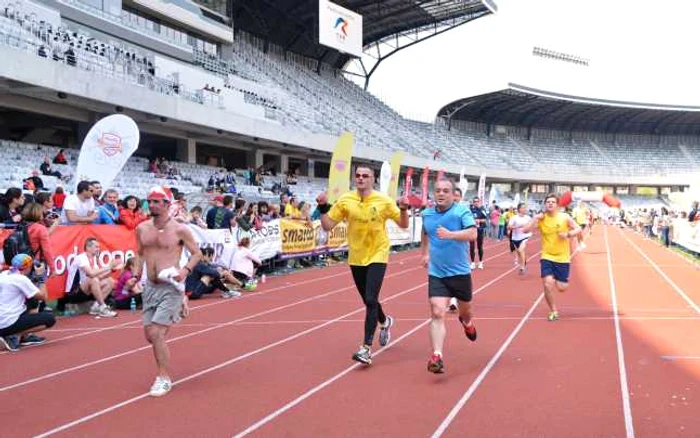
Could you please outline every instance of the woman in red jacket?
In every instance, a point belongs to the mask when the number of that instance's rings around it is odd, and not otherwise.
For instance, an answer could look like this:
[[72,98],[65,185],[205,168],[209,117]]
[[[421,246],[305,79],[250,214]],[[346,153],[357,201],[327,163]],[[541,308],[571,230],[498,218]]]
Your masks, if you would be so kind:
[[35,255],[34,259],[45,263],[52,273],[56,269],[54,264],[55,258],[54,251],[49,236],[49,230],[44,224],[44,209],[42,205],[37,203],[30,203],[25,206],[22,211],[22,218],[28,225],[27,231],[31,248]]
[[140,209],[140,202],[135,196],[129,195],[124,199],[123,203],[126,207],[121,207],[119,213],[120,223],[127,227],[128,229],[133,230],[141,223],[148,220],[148,216],[143,213]]

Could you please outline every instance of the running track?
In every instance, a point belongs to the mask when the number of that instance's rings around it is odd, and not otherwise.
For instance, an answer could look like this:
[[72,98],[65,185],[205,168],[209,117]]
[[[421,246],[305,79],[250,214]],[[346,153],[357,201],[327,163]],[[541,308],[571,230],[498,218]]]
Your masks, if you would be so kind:
[[538,276],[537,242],[531,245],[531,270],[522,278],[514,271],[506,242],[486,244],[486,270],[475,272],[475,303],[479,340],[473,344],[466,340],[454,315],[450,315],[445,355],[446,375],[432,375],[425,368],[428,357],[426,274],[415,251],[393,256],[381,296],[389,313],[398,318],[389,349],[375,351],[374,365],[366,369],[349,359],[361,339],[363,311],[346,266],[307,271],[273,279],[239,300],[206,299],[197,303],[190,317],[171,331],[170,341],[176,386],[166,398],[152,399],[146,395],[155,375],[152,354],[143,338],[137,315],[121,312],[117,319],[95,319],[85,316],[61,320],[47,335],[52,342],[14,354],[0,353],[0,416],[2,437],[47,436],[127,436],[220,437],[242,436],[491,437],[700,437],[700,271],[676,255],[628,231],[597,226],[585,252],[575,255],[571,289],[558,297],[562,319],[548,323]]

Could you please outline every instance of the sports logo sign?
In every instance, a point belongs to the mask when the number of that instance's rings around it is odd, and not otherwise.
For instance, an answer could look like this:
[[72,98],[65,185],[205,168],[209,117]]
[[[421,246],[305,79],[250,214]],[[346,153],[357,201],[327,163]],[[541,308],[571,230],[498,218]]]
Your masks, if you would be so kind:
[[90,130],[84,140],[81,149],[76,173],[81,177],[75,182],[76,186],[81,180],[95,180],[100,182],[103,187],[111,187],[116,176],[121,170],[129,158],[137,150],[140,139],[140,134],[136,124],[130,117],[120,114],[106,117],[97,122]]
[[363,29],[362,16],[354,12],[330,2],[326,0],[319,0],[319,43],[355,57],[361,57],[363,44]]

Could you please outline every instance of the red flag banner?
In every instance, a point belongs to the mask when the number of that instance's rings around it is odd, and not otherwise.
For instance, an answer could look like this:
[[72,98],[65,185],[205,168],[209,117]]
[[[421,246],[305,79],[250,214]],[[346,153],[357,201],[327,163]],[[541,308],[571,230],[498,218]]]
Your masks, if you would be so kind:
[[422,202],[424,206],[427,205],[428,199],[428,184],[430,171],[429,167],[426,166],[423,171],[422,178]]
[[[62,297],[66,288],[66,284],[68,268],[76,256],[83,252],[83,245],[88,237],[96,237],[100,244],[101,251],[98,257],[98,263],[100,267],[105,267],[118,255],[123,261],[133,256],[136,252],[136,245],[135,232],[127,230],[124,226],[102,225],[83,225],[79,226],[59,226],[51,236],[51,242],[55,255],[55,265],[52,270],[53,276],[48,279],[47,284],[50,299],[56,299]],[[3,230],[0,234],[0,244],[12,233],[12,230]]]
[[405,181],[404,192],[404,196],[408,196],[411,194],[412,186],[412,179],[413,169],[409,168],[406,174]]

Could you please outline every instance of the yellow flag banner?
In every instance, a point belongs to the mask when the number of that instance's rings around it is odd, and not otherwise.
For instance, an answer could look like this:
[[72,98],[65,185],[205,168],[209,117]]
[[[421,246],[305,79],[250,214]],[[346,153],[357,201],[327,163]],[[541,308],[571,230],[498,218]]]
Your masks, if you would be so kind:
[[328,191],[327,192],[328,202],[333,203],[344,193],[350,190],[350,180],[352,153],[354,141],[354,135],[348,132],[344,132],[340,137],[334,150],[331,162],[329,173]]
[[347,224],[343,222],[339,223],[334,229],[329,232],[325,232],[321,227],[320,221],[315,221],[310,224],[306,221],[287,219],[280,219],[281,239],[281,258],[287,258],[302,257],[327,253],[347,249]]
[[281,228],[281,245],[282,253],[286,256],[300,256],[313,254],[320,228],[320,222],[310,224],[306,221],[282,219],[280,222]]
[[328,239],[326,244],[328,251],[335,251],[347,248],[347,225],[345,222],[341,222],[328,233]]
[[392,198],[392,199],[396,199],[398,195],[398,189],[400,170],[401,166],[405,153],[402,151],[396,151],[392,156],[390,160],[391,174],[391,179],[389,183],[388,196]]

